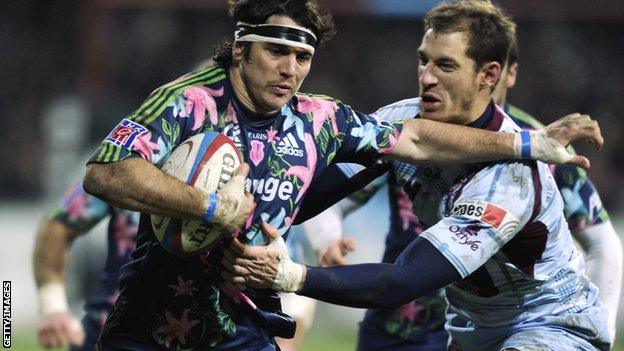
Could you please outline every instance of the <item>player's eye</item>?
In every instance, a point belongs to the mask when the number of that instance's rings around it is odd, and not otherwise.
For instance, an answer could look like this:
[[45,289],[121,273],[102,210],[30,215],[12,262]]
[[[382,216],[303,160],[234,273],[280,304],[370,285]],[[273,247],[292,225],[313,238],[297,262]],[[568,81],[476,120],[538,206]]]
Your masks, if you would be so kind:
[[300,63],[304,63],[308,62],[312,59],[312,55],[306,52],[307,53],[301,53],[297,55],[297,59]]

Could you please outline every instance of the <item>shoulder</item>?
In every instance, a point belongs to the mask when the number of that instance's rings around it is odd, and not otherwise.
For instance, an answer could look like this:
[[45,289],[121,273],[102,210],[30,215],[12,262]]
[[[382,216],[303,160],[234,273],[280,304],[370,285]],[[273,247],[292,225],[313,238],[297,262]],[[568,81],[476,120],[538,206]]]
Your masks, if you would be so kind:
[[[192,91],[199,88],[209,89],[222,89],[223,82],[227,81],[227,75],[224,69],[220,67],[210,67],[210,68],[188,73],[156,89],[151,95],[166,99],[177,96],[185,92]],[[220,94],[209,94],[215,96]]]
[[373,113],[371,115],[380,119],[385,120],[400,120],[414,117],[420,114],[420,98],[412,98],[408,99],[404,99],[382,107],[378,109]]
[[343,107],[349,107],[343,104],[340,100],[334,98],[326,95],[305,93],[297,93],[292,99],[292,104],[295,110],[304,114],[311,113],[315,115],[321,112],[327,112],[334,114]]

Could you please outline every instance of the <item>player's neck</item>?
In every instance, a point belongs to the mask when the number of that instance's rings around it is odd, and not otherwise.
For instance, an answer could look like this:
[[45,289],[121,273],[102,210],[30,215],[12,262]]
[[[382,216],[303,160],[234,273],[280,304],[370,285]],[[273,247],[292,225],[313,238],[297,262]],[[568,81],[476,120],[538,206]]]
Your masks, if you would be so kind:
[[491,100],[488,95],[488,99],[480,98],[476,99],[474,103],[465,115],[470,117],[466,119],[463,124],[465,125],[469,125],[473,123],[483,115],[486,111],[489,105]]
[[242,76],[241,69],[236,67],[232,67],[229,71],[229,75],[232,88],[237,100],[246,109],[257,115],[264,115],[268,116],[273,115],[280,110],[274,111],[263,111],[259,110],[257,106],[253,102],[253,101]]

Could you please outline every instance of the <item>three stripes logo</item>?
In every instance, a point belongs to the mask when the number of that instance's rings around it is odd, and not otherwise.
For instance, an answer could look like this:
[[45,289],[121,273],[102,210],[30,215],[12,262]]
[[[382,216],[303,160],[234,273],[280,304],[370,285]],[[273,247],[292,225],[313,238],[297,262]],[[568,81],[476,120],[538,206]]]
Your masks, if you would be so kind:
[[277,153],[281,153],[287,155],[299,157],[303,157],[304,153],[297,142],[296,138],[291,134],[293,133],[288,133],[285,137],[280,140],[276,147]]

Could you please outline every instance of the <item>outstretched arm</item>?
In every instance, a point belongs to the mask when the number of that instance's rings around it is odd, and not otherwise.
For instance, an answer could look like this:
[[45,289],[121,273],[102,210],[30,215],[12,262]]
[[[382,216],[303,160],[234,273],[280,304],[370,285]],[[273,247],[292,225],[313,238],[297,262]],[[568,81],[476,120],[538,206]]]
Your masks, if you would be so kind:
[[340,266],[325,268],[307,267],[290,261],[284,242],[275,229],[263,223],[262,229],[264,233],[274,239],[268,246],[258,247],[247,246],[234,239],[229,250],[225,250],[223,263],[227,270],[222,270],[223,278],[236,284],[244,284],[258,288],[272,288],[277,291],[294,292],[331,303],[354,307],[383,308],[394,308],[447,285],[461,276],[449,261],[427,240],[417,238],[405,249],[394,264],[364,264]]
[[482,130],[421,119],[421,118],[405,120],[403,131],[395,147],[388,157],[412,163],[423,164],[447,164],[473,162],[480,162],[507,159],[533,158],[548,163],[571,163],[585,168],[589,168],[589,160],[582,156],[568,154],[564,147],[572,141],[579,139],[584,139],[595,144],[599,147],[603,144],[603,139],[596,121],[591,120],[589,116],[576,113],[565,117],[542,129],[534,131],[515,134],[495,133]]
[[459,273],[441,253],[430,243],[426,240],[417,237],[402,253],[394,264],[365,264],[338,266],[326,268],[307,267],[305,283],[297,293],[327,302],[351,307],[372,308],[396,308],[419,297],[437,290],[460,278]]

